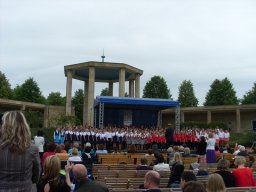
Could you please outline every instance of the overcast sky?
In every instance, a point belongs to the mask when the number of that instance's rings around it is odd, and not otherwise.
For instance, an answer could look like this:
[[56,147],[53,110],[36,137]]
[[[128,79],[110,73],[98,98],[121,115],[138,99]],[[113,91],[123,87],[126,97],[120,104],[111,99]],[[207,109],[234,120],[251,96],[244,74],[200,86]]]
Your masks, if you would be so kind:
[[[194,86],[195,94],[202,106],[206,95],[214,79],[222,79],[226,77],[232,82],[239,98],[252,88],[253,84],[256,80],[256,0],[216,0],[212,1],[202,0],[61,0],[0,0],[0,69],[9,79],[12,88],[31,77],[38,83],[43,95],[47,97],[49,93],[59,91],[64,97],[66,90],[66,79],[64,73],[64,66],[89,61],[100,61],[103,48],[106,56],[105,61],[125,63],[143,70],[144,74],[141,78],[141,97],[146,83],[153,75],[160,75],[165,79],[175,101],[178,96],[178,88],[183,80],[191,80]],[[84,86],[82,82],[73,80],[73,92]],[[101,91],[108,84],[97,84],[95,95],[99,95]],[[114,84],[115,93],[116,97],[118,84]]]

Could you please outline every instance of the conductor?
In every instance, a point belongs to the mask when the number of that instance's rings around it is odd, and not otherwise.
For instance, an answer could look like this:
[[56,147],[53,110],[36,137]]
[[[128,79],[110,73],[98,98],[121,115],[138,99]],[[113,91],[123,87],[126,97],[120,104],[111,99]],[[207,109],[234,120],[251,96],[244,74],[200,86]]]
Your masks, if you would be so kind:
[[168,123],[168,128],[167,128],[165,133],[166,143],[167,147],[166,145],[167,148],[171,146],[172,144],[173,146],[173,140],[174,128],[173,128],[171,123]]

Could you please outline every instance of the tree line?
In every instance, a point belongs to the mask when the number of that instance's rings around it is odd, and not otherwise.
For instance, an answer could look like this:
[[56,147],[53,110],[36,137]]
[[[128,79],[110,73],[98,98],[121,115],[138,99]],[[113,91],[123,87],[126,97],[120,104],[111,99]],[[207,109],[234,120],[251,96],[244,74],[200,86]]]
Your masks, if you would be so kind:
[[[43,96],[37,82],[31,77],[30,77],[21,84],[12,89],[8,79],[5,74],[0,71],[0,98],[11,99],[21,101],[32,102],[44,104],[51,105],[65,106],[66,98],[65,96],[61,96],[61,92],[52,92],[46,97]],[[244,95],[241,99],[237,98],[233,85],[227,77],[223,79],[215,79],[210,86],[210,88],[206,95],[205,99],[204,106],[230,105],[247,104],[256,104],[256,81],[252,88],[247,92]],[[155,98],[172,99],[171,93],[164,78],[160,76],[153,76],[146,84],[143,90],[143,98]],[[177,100],[181,103],[181,107],[194,107],[198,106],[198,100],[195,95],[193,85],[190,80],[184,80],[179,87],[179,91]],[[83,101],[83,96],[84,94],[82,89],[77,89],[72,99],[72,104],[75,108],[75,112],[77,117],[82,121]],[[109,95],[109,91],[107,87],[101,90],[101,96]],[[126,92],[124,96],[129,96]]]

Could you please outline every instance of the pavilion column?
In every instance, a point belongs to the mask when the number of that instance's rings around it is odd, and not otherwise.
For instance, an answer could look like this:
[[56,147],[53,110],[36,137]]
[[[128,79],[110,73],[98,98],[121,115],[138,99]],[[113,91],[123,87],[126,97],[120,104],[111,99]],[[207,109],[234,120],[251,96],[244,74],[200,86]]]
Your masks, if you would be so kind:
[[66,91],[66,116],[71,116],[72,114],[71,97],[72,99],[72,71],[70,70],[67,71],[67,76]]
[[212,119],[211,121],[211,111],[207,111],[207,122],[208,124],[211,123]]
[[93,106],[94,102],[94,92],[95,76],[95,68],[93,67],[89,67],[89,74],[88,89],[87,88],[88,92],[88,102],[87,111],[88,115],[87,116],[87,121],[88,125],[93,126],[94,112]]
[[119,97],[124,97],[125,93],[125,69],[120,69],[119,72]]
[[185,121],[185,117],[184,119],[185,115],[184,117],[184,111],[181,111],[181,123],[184,123]]
[[113,96],[113,82],[109,82],[109,86],[108,90],[109,88],[109,93],[108,94],[109,96]]
[[140,97],[140,75],[138,74],[136,74],[135,81],[135,97],[138,98]]
[[129,80],[129,97],[134,97],[134,80],[130,79],[132,80]]
[[240,117],[241,119],[240,114],[240,109],[236,109],[236,126],[237,132],[240,132],[241,130],[241,120]]
[[88,81],[84,81],[84,96],[83,101],[84,99],[83,104],[84,102],[83,107],[83,125],[84,125],[88,123],[88,91],[89,83]]

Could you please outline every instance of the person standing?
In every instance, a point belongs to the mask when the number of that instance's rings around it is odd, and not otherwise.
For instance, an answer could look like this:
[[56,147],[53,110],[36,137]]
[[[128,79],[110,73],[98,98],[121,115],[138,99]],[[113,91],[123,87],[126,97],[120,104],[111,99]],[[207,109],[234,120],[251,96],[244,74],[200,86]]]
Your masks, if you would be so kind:
[[165,134],[166,142],[166,146],[167,144],[166,148],[169,148],[172,144],[173,146],[173,140],[174,128],[170,126],[172,126],[172,124],[170,123],[167,125],[169,126],[166,130]]
[[215,139],[213,138],[213,134],[211,131],[208,135],[207,145],[206,150],[206,155],[207,163],[216,163],[215,147]]
[[37,136],[34,137],[34,144],[38,147],[40,156],[40,160],[44,152],[45,138],[43,136],[43,131],[39,130],[37,133]]
[[3,116],[2,121],[0,141],[0,192],[12,192],[16,191],[23,192],[28,192],[32,191],[32,183],[36,183],[39,181],[40,173],[40,163],[38,147],[31,143],[31,134],[30,129],[26,120],[22,112],[20,111],[12,111],[6,112]]

